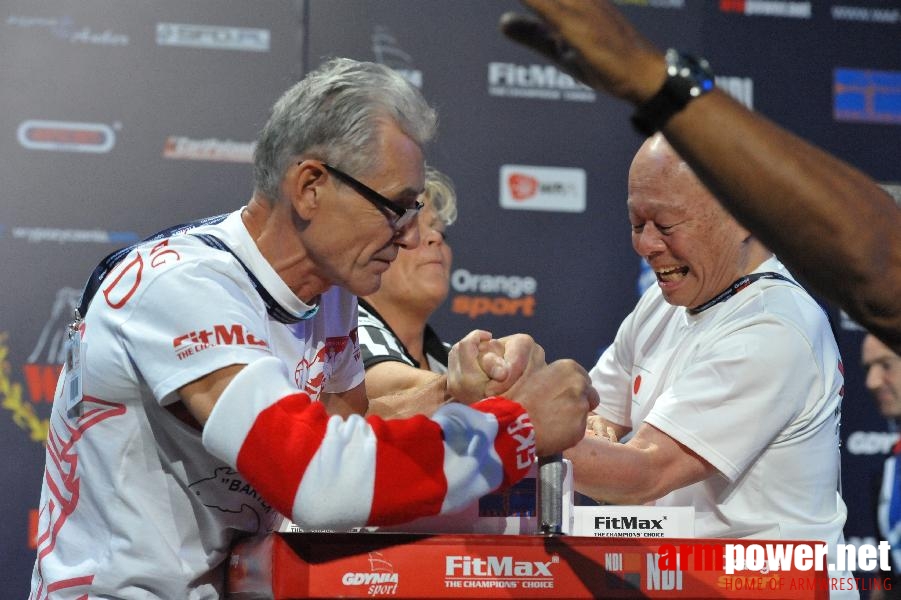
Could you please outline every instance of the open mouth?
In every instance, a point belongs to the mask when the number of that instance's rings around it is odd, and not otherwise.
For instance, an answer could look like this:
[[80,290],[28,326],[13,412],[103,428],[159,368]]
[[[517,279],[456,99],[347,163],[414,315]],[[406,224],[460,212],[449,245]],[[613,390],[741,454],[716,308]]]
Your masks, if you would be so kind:
[[665,283],[670,283],[679,281],[686,277],[689,271],[687,265],[682,267],[674,267],[656,270],[655,272],[658,282]]

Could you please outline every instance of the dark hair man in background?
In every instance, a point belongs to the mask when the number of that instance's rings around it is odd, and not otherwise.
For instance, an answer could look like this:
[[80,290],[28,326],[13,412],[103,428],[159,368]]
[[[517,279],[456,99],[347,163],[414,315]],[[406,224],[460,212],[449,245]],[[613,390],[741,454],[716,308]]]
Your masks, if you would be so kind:
[[[894,431],[898,431],[901,420],[901,357],[870,333],[864,337],[861,348],[861,364],[866,375],[865,384],[872,396],[880,413],[887,419],[890,428]],[[901,451],[901,442],[899,442],[885,462],[877,510],[877,521],[881,537],[890,543],[893,569],[892,575],[893,581],[898,582],[898,569],[901,564],[901,470],[897,459]],[[901,590],[893,585],[891,590],[875,590],[870,594],[871,599],[901,598]]]

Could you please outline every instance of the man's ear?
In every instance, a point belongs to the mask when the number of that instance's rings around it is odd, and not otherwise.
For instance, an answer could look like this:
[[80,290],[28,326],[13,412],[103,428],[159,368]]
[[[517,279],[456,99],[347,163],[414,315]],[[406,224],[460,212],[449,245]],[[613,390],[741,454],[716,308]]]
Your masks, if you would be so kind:
[[284,182],[286,192],[294,209],[300,218],[309,222],[319,209],[328,175],[320,161],[314,160],[304,160],[292,166],[286,174]]

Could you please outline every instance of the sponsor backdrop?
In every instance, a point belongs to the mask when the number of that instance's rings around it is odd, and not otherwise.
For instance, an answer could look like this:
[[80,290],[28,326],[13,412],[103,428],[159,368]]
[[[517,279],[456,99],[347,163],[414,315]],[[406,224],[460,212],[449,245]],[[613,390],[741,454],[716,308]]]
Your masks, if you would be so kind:
[[[33,561],[35,527],[49,408],[61,360],[64,328],[87,274],[104,254],[168,225],[237,208],[251,195],[250,158],[254,140],[275,97],[325,57],[344,56],[382,62],[402,72],[440,110],[440,135],[427,151],[430,162],[453,177],[460,195],[460,219],[449,232],[455,255],[450,298],[433,319],[437,330],[450,341],[479,326],[501,334],[529,331],[546,347],[548,358],[573,357],[588,368],[611,339],[650,277],[631,250],[624,203],[628,165],[642,139],[628,125],[629,108],[579,84],[497,33],[498,16],[519,5],[512,1],[363,0],[155,2],[88,0],[75,4],[40,0],[7,0],[0,5],[0,235],[0,444],[4,457],[0,479],[10,485],[0,501],[0,588],[24,595]],[[896,1],[856,0],[848,3],[738,0],[619,0],[622,10],[661,46],[675,46],[707,56],[717,71],[719,84],[748,105],[842,157],[882,182],[901,181],[901,12]],[[866,394],[859,366],[860,331],[836,312],[847,377],[843,424],[844,486],[850,513],[846,533],[852,542],[874,541],[873,490],[884,457],[894,440]]]

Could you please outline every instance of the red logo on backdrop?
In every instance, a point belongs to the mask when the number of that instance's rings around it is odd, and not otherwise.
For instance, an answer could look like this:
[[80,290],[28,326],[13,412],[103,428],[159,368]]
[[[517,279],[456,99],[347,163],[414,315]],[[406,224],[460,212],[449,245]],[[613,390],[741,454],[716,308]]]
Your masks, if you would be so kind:
[[37,120],[25,120],[18,126],[17,137],[20,145],[30,150],[100,153],[107,153],[112,149],[115,143],[115,133],[113,127],[103,123],[95,123]]
[[746,0],[720,0],[719,6],[722,12],[735,12],[744,13],[745,11]]
[[535,177],[519,173],[513,173],[508,178],[508,185],[513,199],[520,201],[525,200],[535,195],[538,189],[539,183]]

